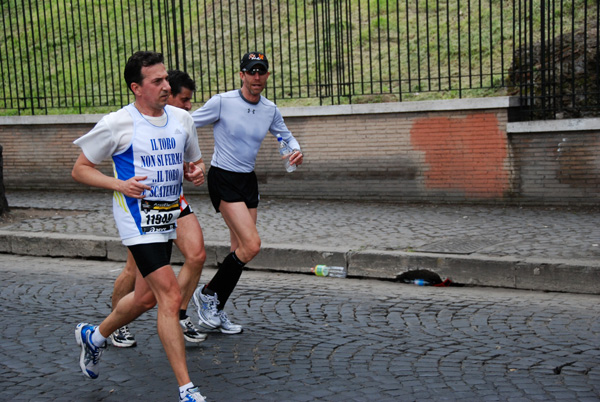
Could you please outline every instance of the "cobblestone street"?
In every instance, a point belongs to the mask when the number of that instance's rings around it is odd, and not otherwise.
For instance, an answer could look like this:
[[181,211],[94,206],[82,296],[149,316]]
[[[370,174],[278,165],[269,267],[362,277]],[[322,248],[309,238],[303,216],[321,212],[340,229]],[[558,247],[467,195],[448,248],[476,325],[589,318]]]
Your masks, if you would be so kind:
[[[498,401],[558,400],[600,401],[600,316],[598,296],[469,287],[435,288],[364,279],[338,279],[264,271],[245,271],[227,309],[233,321],[244,325],[245,331],[239,335],[211,334],[204,343],[186,346],[190,375],[209,401],[403,401],[424,400]],[[135,349],[117,349],[110,346],[102,357],[100,377],[94,381],[83,377],[78,366],[79,350],[75,342],[74,329],[78,321],[97,323],[108,313],[113,281],[121,270],[122,263],[88,260],[30,257],[0,254],[1,303],[0,338],[0,400],[164,401],[176,399],[177,387],[155,329],[156,309],[144,315],[130,326],[139,343]],[[205,269],[203,281],[211,278],[215,270]]]

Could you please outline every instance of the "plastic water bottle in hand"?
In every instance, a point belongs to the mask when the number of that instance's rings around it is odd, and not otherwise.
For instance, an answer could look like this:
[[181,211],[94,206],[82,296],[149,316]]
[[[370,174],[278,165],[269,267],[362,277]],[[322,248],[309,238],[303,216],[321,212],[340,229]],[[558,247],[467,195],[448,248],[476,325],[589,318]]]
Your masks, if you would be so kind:
[[282,157],[284,157],[284,164],[287,172],[293,172],[297,169],[295,164],[290,164],[290,160],[289,159],[293,151],[289,146],[285,140],[279,135],[277,135],[277,138],[279,146],[279,151]]

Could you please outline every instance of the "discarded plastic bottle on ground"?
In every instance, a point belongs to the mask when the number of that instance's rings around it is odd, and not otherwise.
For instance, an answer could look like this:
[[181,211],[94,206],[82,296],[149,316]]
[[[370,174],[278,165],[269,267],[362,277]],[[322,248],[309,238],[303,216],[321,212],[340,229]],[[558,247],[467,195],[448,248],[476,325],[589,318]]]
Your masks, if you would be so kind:
[[280,135],[277,135],[277,140],[279,144],[279,151],[281,156],[285,156],[284,161],[284,165],[285,167],[287,172],[293,172],[297,169],[295,164],[290,164],[289,158],[293,152],[293,151],[287,143]]
[[422,279],[415,279],[408,282],[409,283],[419,286],[426,286],[430,285],[430,282],[427,281]]
[[337,266],[316,265],[315,267],[311,268],[311,272],[318,276],[325,276],[343,278],[347,277],[347,272],[345,267]]

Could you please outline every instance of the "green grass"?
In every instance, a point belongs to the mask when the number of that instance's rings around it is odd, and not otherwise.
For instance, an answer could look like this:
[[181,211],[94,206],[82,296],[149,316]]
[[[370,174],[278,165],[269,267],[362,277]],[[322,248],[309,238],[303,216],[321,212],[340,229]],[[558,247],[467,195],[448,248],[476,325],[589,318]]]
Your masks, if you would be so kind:
[[[95,0],[27,2],[3,0],[0,39],[0,65],[3,87],[0,97],[0,115],[28,114],[105,113],[133,100],[123,84],[122,73],[126,60],[134,50],[151,49],[165,53],[167,67],[185,69],[197,81],[196,106],[214,94],[239,87],[238,60],[246,50],[263,50],[270,56],[272,76],[265,94],[282,106],[382,102],[500,95],[505,93],[504,82],[518,38],[513,37],[513,5],[526,1],[474,0],[430,0],[389,2],[385,0],[282,0],[277,2],[183,1],[183,9],[178,9],[180,2]],[[576,28],[597,18],[597,3],[589,0],[563,0],[563,24],[569,31],[572,22]],[[533,0],[534,24],[540,26],[540,0]],[[174,4],[176,9],[163,9]],[[565,16],[574,14],[573,21]]]

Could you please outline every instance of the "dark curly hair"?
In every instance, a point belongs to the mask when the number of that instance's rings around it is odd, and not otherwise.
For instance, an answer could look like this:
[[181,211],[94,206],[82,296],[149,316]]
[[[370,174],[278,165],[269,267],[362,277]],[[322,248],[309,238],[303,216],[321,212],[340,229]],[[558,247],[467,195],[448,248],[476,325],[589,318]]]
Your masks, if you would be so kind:
[[185,72],[178,70],[168,70],[168,80],[171,88],[171,92],[172,96],[177,96],[181,91],[182,87],[190,89],[192,91],[196,91],[196,86],[194,80]]
[[138,51],[129,58],[125,67],[124,73],[124,77],[128,88],[131,90],[131,84],[134,83],[140,84],[144,78],[141,71],[143,67],[153,66],[164,62],[164,56],[160,53],[149,51]]

